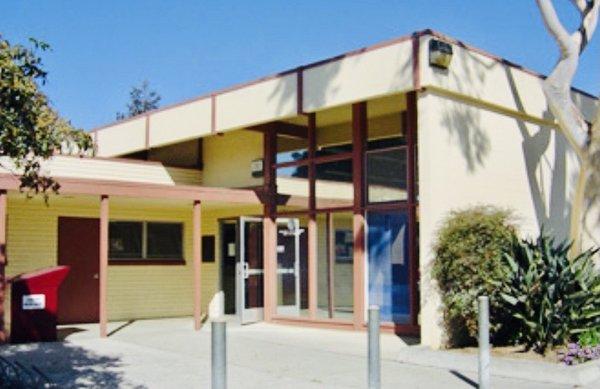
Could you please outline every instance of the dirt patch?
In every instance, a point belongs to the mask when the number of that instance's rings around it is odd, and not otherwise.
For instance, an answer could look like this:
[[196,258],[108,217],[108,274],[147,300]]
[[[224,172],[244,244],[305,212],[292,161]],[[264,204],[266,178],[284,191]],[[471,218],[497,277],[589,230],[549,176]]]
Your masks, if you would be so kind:
[[[527,352],[523,346],[502,346],[500,347],[493,347],[491,350],[491,355],[495,357],[511,358],[516,359],[522,359],[536,361],[541,361],[551,363],[559,363],[556,349],[546,351],[545,355],[542,355],[530,350]],[[472,354],[478,354],[478,347],[466,347],[450,350],[451,351]]]

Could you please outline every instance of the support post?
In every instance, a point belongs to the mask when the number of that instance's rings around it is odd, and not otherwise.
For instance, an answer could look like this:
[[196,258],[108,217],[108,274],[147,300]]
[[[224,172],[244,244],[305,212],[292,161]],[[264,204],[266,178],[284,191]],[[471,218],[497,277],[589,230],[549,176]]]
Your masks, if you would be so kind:
[[0,343],[3,343],[7,341],[7,337],[5,325],[5,310],[6,288],[5,268],[7,264],[6,246],[7,240],[7,230],[6,226],[7,222],[7,190],[0,190]]
[[[318,265],[317,261],[318,249],[318,236],[315,207],[316,209],[316,188],[315,184],[316,172],[316,166],[312,160],[315,156],[316,152],[316,113],[311,113],[307,115],[308,123],[307,138],[308,136],[308,156],[311,161],[308,166],[309,186],[309,206],[308,235],[308,298],[309,318],[314,320],[317,316],[318,294],[317,269]],[[301,76],[302,72],[298,74]]]
[[353,147],[353,182],[354,194],[353,217],[353,233],[354,237],[353,252],[353,289],[354,311],[354,327],[358,329],[362,328],[364,324],[365,297],[364,288],[365,250],[365,226],[364,207],[365,203],[364,188],[364,154],[367,135],[367,106],[365,102],[357,103],[352,105]]
[[379,306],[370,306],[368,312],[368,389],[379,389],[381,386],[380,371],[381,373],[380,360],[380,310]]
[[100,198],[100,221],[99,244],[99,258],[100,262],[99,271],[99,305],[100,337],[105,338],[107,335],[107,287],[109,232],[109,197],[103,194]]
[[478,299],[478,322],[479,348],[478,369],[479,389],[490,389],[490,354],[489,331],[489,298],[486,296],[480,296]]
[[222,319],[211,322],[211,389],[225,389],[227,385],[226,347],[226,322]]
[[264,294],[263,292],[264,318],[265,321],[270,321],[272,316],[275,311],[277,302],[276,295],[277,265],[276,255],[277,235],[277,228],[275,219],[277,194],[276,183],[273,165],[275,161],[276,149],[276,132],[274,127],[268,127],[264,133],[263,144],[264,148],[263,153],[264,163],[263,167],[264,177],[263,191],[265,196],[263,219],[263,240]]
[[202,325],[201,318],[201,249],[202,251],[201,242],[201,204],[200,200],[194,200],[193,205],[193,269],[194,273],[193,278],[194,301],[193,305],[194,323],[194,329],[199,331]]

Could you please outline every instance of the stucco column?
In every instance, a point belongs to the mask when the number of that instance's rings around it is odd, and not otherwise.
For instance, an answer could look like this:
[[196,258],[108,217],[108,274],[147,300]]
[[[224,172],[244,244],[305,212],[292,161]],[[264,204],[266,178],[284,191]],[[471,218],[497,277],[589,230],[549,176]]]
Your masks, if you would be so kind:
[[202,251],[201,242],[201,203],[198,199],[193,202],[193,269],[194,273],[193,278],[193,288],[194,292],[193,296],[194,302],[193,306],[194,324],[194,329],[198,330],[202,327],[201,316],[201,249]]
[[0,343],[6,342],[7,338],[5,324],[5,305],[6,291],[5,268],[7,263],[6,248],[7,237],[6,234],[7,212],[7,194],[6,190],[0,190]]
[[99,268],[99,313],[100,337],[107,337],[107,276],[108,268],[109,226],[109,197],[103,194],[100,198],[100,221],[99,244],[99,259],[100,263]]

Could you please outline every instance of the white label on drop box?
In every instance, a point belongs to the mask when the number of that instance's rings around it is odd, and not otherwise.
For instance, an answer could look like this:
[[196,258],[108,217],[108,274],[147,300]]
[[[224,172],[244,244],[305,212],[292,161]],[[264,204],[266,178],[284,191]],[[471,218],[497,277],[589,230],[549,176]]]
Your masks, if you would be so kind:
[[43,294],[32,294],[28,295],[22,295],[22,310],[38,310],[45,309],[46,304],[45,295]]

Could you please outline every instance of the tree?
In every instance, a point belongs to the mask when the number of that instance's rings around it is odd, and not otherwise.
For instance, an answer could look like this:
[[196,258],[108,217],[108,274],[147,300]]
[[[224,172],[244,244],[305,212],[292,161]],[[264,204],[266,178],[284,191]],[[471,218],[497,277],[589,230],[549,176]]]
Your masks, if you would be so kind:
[[116,115],[118,121],[126,118],[135,116],[154,109],[158,108],[161,97],[156,91],[150,90],[148,81],[144,80],[141,85],[132,87],[130,93],[130,102],[127,104],[128,112],[124,113],[118,112]]
[[20,178],[22,191],[26,191],[30,196],[41,193],[47,198],[49,191],[58,192],[60,185],[52,177],[42,174],[41,162],[56,154],[89,153],[93,148],[93,143],[89,134],[74,128],[52,108],[47,97],[40,89],[40,85],[46,84],[47,73],[43,68],[42,61],[37,52],[49,50],[49,45],[31,38],[32,49],[19,45],[14,45],[0,36],[0,156],[7,157],[9,162],[3,160],[0,164]]
[[600,185],[600,138],[600,109],[597,110],[593,123],[587,123],[578,107],[574,104],[571,93],[572,81],[579,63],[579,59],[593,35],[597,25],[600,6],[600,0],[569,0],[577,9],[581,18],[579,28],[574,33],[569,33],[560,20],[557,14],[552,0],[536,0],[546,27],[550,34],[556,42],[560,51],[560,57],[553,70],[543,83],[543,89],[549,105],[550,110],[557,120],[559,129],[564,135],[578,157],[580,168],[572,203],[570,225],[570,236],[573,241],[573,249],[576,253],[581,251],[581,235],[583,220],[583,210],[586,204],[595,201],[599,198]]

